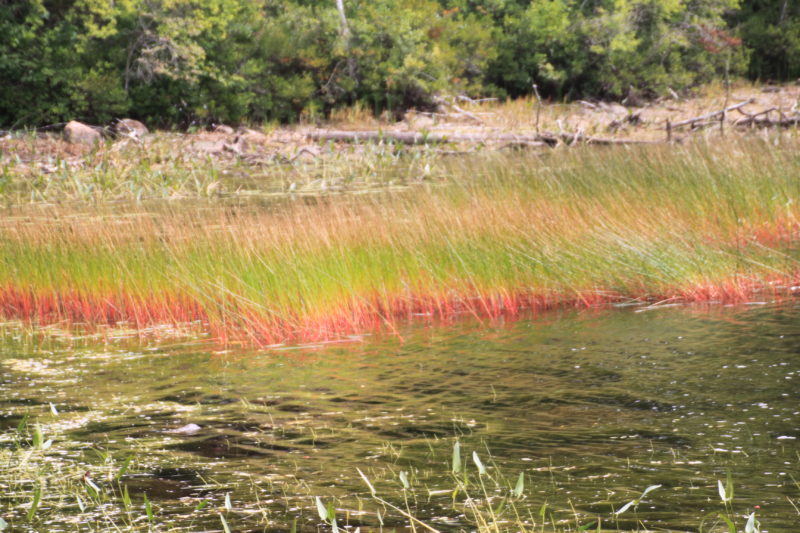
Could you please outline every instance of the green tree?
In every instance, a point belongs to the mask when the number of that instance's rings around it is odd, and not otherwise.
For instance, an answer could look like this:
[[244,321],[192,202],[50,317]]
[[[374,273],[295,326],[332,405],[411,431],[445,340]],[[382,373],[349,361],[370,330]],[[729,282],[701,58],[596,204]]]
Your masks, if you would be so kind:
[[741,25],[741,31],[744,43],[752,52],[748,70],[749,75],[754,79],[769,80],[786,80],[800,78],[800,3],[795,0],[743,0],[741,10],[732,17],[732,23]]

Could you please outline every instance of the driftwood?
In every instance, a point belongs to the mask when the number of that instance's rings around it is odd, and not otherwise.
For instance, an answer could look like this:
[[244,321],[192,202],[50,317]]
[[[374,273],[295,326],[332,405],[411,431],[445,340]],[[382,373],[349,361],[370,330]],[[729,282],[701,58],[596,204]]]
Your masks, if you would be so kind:
[[[794,113],[790,115],[786,115],[782,110],[775,107],[772,107],[756,113],[747,113],[740,109],[738,111],[746,117],[741,118],[734,122],[734,125],[740,126],[768,128],[773,127],[791,127],[800,125],[800,114]],[[771,119],[770,114],[776,112],[779,116],[778,120]]]
[[745,125],[755,127],[767,128],[774,127],[793,127],[800,126],[800,115],[795,115],[788,117],[784,117],[776,120],[770,119],[766,116],[762,118],[745,119],[745,122],[736,125]]
[[436,96],[434,100],[440,108],[444,106],[452,108],[457,114],[459,116],[463,116],[482,124],[484,123],[483,119],[482,119],[475,114],[465,110],[453,102],[447,100],[447,99]]
[[727,107],[723,109],[681,121],[677,122],[671,123],[671,127],[674,128],[690,125],[694,126],[697,123],[703,123],[715,119],[717,119],[721,116],[725,116],[728,112],[739,109],[754,102],[753,98],[749,99]]
[[357,131],[319,130],[308,134],[309,138],[315,141],[358,142],[389,140],[408,145],[454,143],[479,143],[494,142],[517,143],[527,145],[543,146],[547,143],[534,136],[528,136],[509,134],[483,135],[479,134],[452,134],[409,132],[371,131]]
[[554,146],[561,143],[565,143],[571,145],[579,143],[602,145],[651,144],[656,141],[649,141],[629,139],[601,138],[583,135],[582,133],[563,133],[543,132],[533,135],[501,134],[460,134],[378,131],[360,131],[318,130],[308,134],[309,138],[315,141],[359,142],[389,140],[410,145],[448,143],[503,143],[515,146]]

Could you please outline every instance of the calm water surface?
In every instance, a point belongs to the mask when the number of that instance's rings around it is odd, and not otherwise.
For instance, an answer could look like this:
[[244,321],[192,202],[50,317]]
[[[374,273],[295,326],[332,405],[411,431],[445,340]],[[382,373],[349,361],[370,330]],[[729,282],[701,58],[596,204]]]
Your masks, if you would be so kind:
[[[126,485],[136,510],[126,515],[109,505],[80,504],[47,489],[34,521],[25,520],[36,482],[24,479],[17,450],[0,474],[0,514],[19,531],[101,530],[112,525],[147,528],[143,494],[152,502],[159,530],[221,530],[220,512],[234,531],[287,531],[294,520],[298,531],[329,530],[316,515],[315,498],[335,503],[338,525],[377,531],[381,519],[386,529],[407,530],[404,516],[375,504],[355,467],[371,478],[380,496],[406,509],[399,471],[409,472],[408,510],[441,531],[475,530],[462,505],[454,505],[450,464],[454,441],[459,440],[465,466],[474,472],[471,454],[476,451],[494,477],[505,476],[513,486],[520,472],[525,472],[525,496],[515,504],[527,521],[541,527],[540,510],[547,501],[546,528],[574,529],[602,517],[605,530],[634,530],[639,520],[652,530],[709,531],[715,515],[723,510],[716,484],[730,473],[735,489],[732,511],[743,530],[743,516],[757,508],[763,532],[797,531],[800,470],[800,308],[793,304],[728,308],[669,308],[642,312],[626,309],[554,314],[500,326],[470,322],[446,327],[409,326],[402,338],[367,338],[357,342],[267,352],[219,351],[206,343],[141,345],[122,340],[77,345],[58,341],[31,342],[9,333],[0,351],[0,449],[19,447],[12,437],[22,418],[38,422],[53,446],[42,453],[56,478],[84,471],[103,491]],[[614,518],[612,512],[654,484],[662,485],[633,510]],[[103,473],[110,464],[116,470],[130,454],[134,459],[118,483]]]

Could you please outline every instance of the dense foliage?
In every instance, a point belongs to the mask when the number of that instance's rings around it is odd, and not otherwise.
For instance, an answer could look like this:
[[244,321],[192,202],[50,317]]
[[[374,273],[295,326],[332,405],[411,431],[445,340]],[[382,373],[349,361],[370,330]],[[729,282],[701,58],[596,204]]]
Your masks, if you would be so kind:
[[785,0],[389,0],[0,0],[0,126],[15,127],[48,124],[70,119],[101,122],[128,115],[161,126],[197,123],[314,119],[336,107],[360,102],[377,113],[431,105],[434,94],[445,92],[503,96],[527,95],[535,83],[544,98],[655,96],[671,89],[679,91],[722,76],[747,73],[757,78],[786,79],[800,75],[800,4]]

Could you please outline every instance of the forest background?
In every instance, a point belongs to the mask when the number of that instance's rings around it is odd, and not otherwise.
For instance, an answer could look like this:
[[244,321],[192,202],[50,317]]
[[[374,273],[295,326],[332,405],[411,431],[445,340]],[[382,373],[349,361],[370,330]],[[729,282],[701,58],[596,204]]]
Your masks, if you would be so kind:
[[543,99],[646,99],[677,92],[686,93],[707,82],[744,76],[757,81],[785,81],[800,78],[800,2],[791,0],[119,0],[0,0],[0,128],[35,127],[74,119],[102,124],[116,117],[132,117],[161,128],[183,128],[200,124],[310,120],[322,119],[337,107],[359,105],[375,113],[402,114],[405,109],[431,107],[435,94],[456,93],[479,97],[521,97],[533,93],[535,84]]

